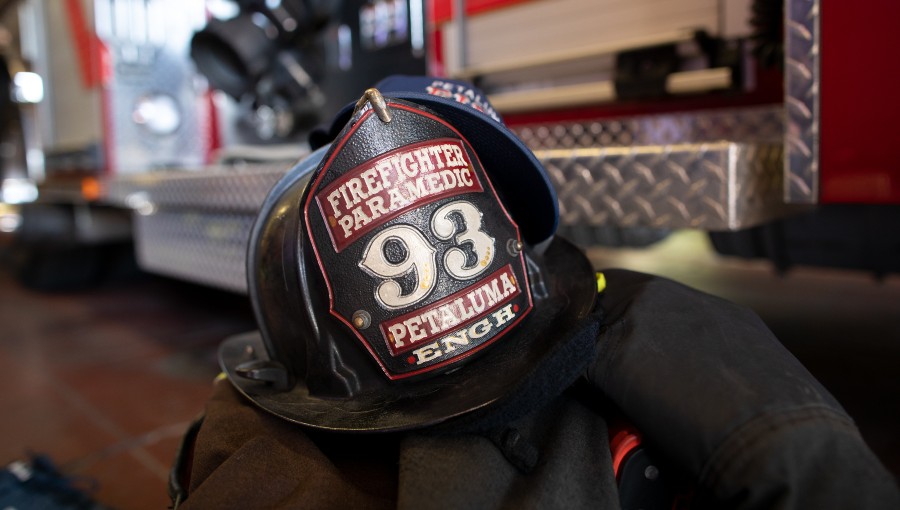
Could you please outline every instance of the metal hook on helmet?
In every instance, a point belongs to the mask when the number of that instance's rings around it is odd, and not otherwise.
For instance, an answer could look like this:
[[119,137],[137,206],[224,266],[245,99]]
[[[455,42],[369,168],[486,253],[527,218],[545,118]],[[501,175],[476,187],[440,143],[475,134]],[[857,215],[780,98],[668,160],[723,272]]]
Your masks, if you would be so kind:
[[385,100],[381,93],[376,88],[370,88],[365,91],[363,95],[358,101],[354,109],[353,115],[359,112],[368,103],[371,105],[376,114],[382,122],[387,123],[391,122],[392,117]]

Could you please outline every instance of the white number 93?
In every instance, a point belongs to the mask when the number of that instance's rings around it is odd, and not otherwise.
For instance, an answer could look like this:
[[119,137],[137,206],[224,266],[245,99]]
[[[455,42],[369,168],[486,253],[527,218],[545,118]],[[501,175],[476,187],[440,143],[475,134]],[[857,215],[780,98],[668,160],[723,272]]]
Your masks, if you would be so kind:
[[[396,225],[386,229],[371,239],[365,248],[359,266],[368,273],[383,280],[377,285],[375,295],[380,304],[387,309],[399,309],[413,304],[429,296],[436,283],[437,250],[417,228],[407,225]],[[476,277],[487,269],[493,260],[495,251],[495,239],[482,230],[482,213],[475,205],[466,201],[457,201],[442,206],[432,215],[430,226],[432,233],[439,239],[445,241],[453,240],[455,244],[446,250],[444,257],[444,268],[453,277],[460,280],[466,280]],[[408,277],[414,272],[415,286],[405,295],[398,279]],[[470,244],[475,256],[474,263],[460,245]],[[453,218],[455,214],[462,220],[462,229],[458,234],[459,227]],[[388,254],[389,243],[398,244]]]

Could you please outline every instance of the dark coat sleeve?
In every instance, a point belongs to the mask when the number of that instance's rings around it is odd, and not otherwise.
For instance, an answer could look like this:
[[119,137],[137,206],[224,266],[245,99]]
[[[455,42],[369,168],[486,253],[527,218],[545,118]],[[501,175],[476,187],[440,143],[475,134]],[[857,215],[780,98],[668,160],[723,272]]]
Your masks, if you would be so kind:
[[662,278],[620,270],[604,271],[608,286],[601,301],[608,315],[598,343],[598,354],[588,374],[589,381],[612,400],[658,449],[682,466],[698,481],[698,504],[718,508],[759,509],[900,508],[897,483],[864,442],[856,426],[834,397],[783,347],[757,315],[750,310]]

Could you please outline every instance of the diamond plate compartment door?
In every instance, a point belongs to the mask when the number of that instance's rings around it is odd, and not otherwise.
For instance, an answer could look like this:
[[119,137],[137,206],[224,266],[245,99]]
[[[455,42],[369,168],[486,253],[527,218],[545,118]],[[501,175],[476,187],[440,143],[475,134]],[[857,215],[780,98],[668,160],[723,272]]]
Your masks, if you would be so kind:
[[754,144],[723,142],[714,143],[537,151],[536,155],[545,166],[558,193],[560,204],[560,226],[600,226],[671,228],[700,228],[708,230],[734,230],[757,224],[784,214],[785,210],[781,195],[781,180],[778,171],[784,153],[780,144]]

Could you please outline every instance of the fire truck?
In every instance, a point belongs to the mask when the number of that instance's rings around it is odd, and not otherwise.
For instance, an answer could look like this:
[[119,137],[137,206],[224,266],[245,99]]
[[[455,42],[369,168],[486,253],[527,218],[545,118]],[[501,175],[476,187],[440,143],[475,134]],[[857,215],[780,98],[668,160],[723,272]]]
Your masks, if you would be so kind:
[[[133,239],[139,265],[146,270],[238,292],[245,292],[245,247],[255,215],[268,190],[307,149],[306,135],[379,79],[390,74],[425,74],[467,79],[485,91],[506,122],[543,162],[560,198],[560,233],[583,245],[650,245],[678,228],[707,231],[716,250],[727,255],[770,259],[779,270],[798,264],[856,268],[882,275],[900,269],[900,165],[891,151],[900,137],[891,122],[900,117],[900,103],[890,89],[900,76],[889,55],[900,6],[867,0],[854,3],[805,0],[351,0],[336,2],[309,0],[22,0],[4,2],[1,13],[6,33],[11,102],[4,132],[4,158],[4,201],[19,212],[3,212],[3,226],[23,239],[59,239],[65,231],[74,245]],[[29,96],[27,77],[43,79],[44,97]]]

